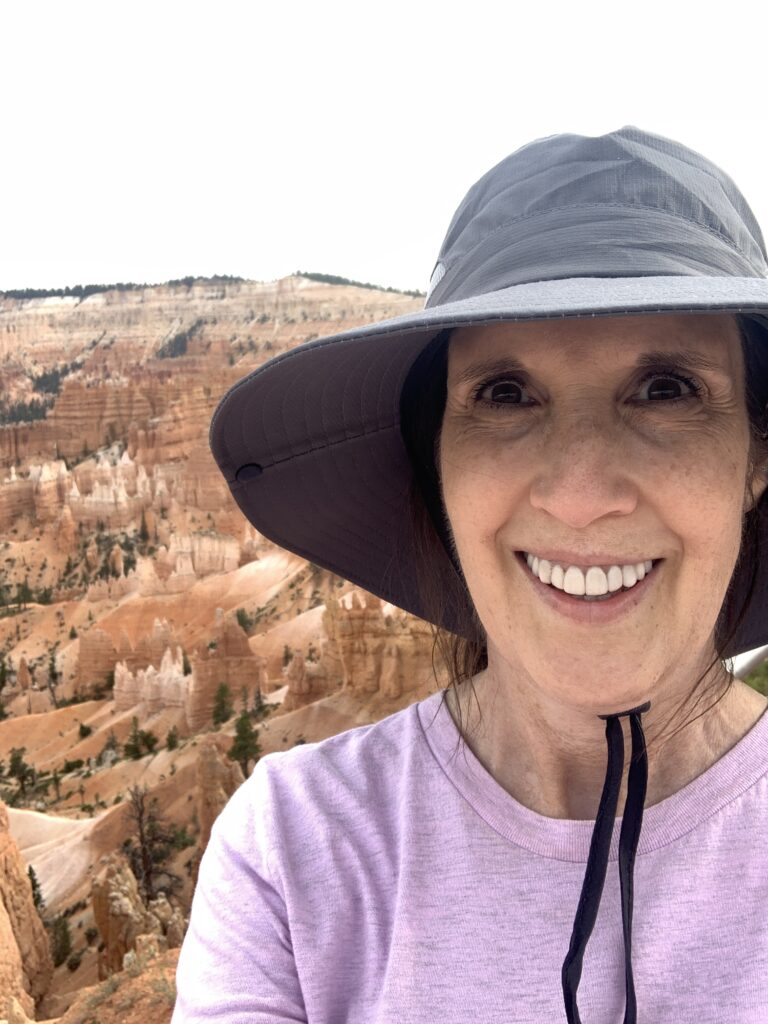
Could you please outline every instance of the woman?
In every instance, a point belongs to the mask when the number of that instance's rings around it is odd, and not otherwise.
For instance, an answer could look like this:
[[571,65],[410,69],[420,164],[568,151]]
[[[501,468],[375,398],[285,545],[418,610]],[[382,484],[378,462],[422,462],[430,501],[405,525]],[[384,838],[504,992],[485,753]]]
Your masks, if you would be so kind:
[[670,140],[626,127],[603,137],[555,136],[532,143],[501,162],[472,187],[453,218],[435,268],[425,310],[302,346],[260,368],[228,392],[212,423],[212,449],[244,514],[269,538],[437,625],[453,685],[378,723],[262,759],[217,820],[203,863],[178,968],[178,1022],[518,1022],[711,1021],[752,1024],[768,1019],[768,883],[761,863],[768,838],[767,700],[730,674],[724,659],[768,642],[768,562],[764,553],[768,376],[763,317],[768,310],[768,268],[760,228],[733,182],[705,158]]

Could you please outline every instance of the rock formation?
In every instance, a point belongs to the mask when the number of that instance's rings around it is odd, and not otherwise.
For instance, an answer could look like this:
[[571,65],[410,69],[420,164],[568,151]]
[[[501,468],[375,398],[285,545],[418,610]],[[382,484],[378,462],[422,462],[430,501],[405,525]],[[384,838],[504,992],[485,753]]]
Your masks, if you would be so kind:
[[81,634],[79,641],[79,649],[77,679],[77,693],[82,696],[91,695],[95,689],[106,684],[115,668],[117,657],[117,652],[110,636],[101,628],[93,628]]
[[23,656],[20,660],[17,673],[16,684],[21,693],[25,693],[32,687],[32,678],[25,658]]
[[208,645],[200,645],[191,656],[189,674],[184,673],[184,655],[167,623],[156,620],[152,634],[115,665],[114,699],[117,711],[126,711],[136,707],[141,714],[154,714],[165,708],[183,708],[188,731],[193,732],[210,727],[216,691],[223,682],[228,686],[233,699],[239,698],[244,688],[249,703],[253,701],[257,690],[266,691],[266,661],[251,651],[246,635],[234,618],[225,618],[218,609],[214,637]]
[[339,679],[343,688],[361,695],[379,693],[394,700],[407,692],[417,690],[432,671],[432,633],[429,624],[398,608],[389,614],[384,613],[384,603],[372,594],[364,594],[362,601],[357,592],[353,592],[349,605],[340,600],[328,597],[322,623],[328,637],[320,659],[320,669],[331,683]]
[[306,659],[303,648],[298,647],[282,674],[290,689],[282,702],[282,711],[295,710],[344,688],[361,697],[377,694],[395,702],[404,694],[421,690],[426,679],[432,676],[432,634],[429,625],[404,611],[397,609],[385,615],[383,601],[371,594],[353,591],[348,600],[335,599],[328,590],[322,620],[327,639],[322,642],[319,659]]
[[75,552],[77,545],[77,537],[75,521],[69,504],[63,506],[55,527],[55,534],[57,549],[65,554],[69,555]]
[[118,662],[115,668],[115,682],[113,695],[117,712],[135,708],[143,715],[151,715],[170,707],[186,708],[188,700],[188,689],[193,676],[184,674],[183,651],[178,646],[173,653],[168,647],[161,660],[159,668],[155,668],[151,663],[146,669],[138,669],[135,673],[131,673],[125,662]]
[[7,808],[0,801],[0,993],[5,997],[14,996],[28,1015],[34,1017],[35,1003],[39,1001],[47,990],[53,970],[48,935],[35,907],[29,877],[16,842],[10,835]]
[[207,738],[200,745],[196,765],[196,802],[198,822],[200,831],[197,850],[193,859],[192,876],[196,883],[200,860],[207,846],[213,824],[229,799],[244,780],[242,771],[238,763],[231,761],[223,756],[213,738]]
[[339,681],[335,685],[329,678],[329,660],[319,662],[305,659],[303,647],[296,647],[293,656],[284,670],[284,678],[290,688],[281,705],[283,712],[296,710],[332,693],[339,688]]
[[257,690],[265,692],[267,683],[266,664],[264,659],[256,656],[251,650],[247,636],[234,618],[225,618],[217,608],[213,639],[206,645],[197,648],[192,659],[193,670],[186,710],[188,728],[193,732],[209,726],[211,722],[216,691],[223,682],[228,686],[233,699],[238,699],[244,689],[248,703],[252,702]]
[[155,618],[151,631],[140,636],[133,646],[124,631],[117,642],[117,651],[119,657],[132,672],[151,665],[158,669],[166,652],[169,648],[174,649],[181,646],[178,636],[167,620]]
[[94,918],[104,946],[99,955],[99,978],[103,979],[123,968],[126,956],[138,948],[146,948],[147,940],[140,937],[150,935],[160,951],[180,945],[186,929],[186,921],[178,907],[172,907],[164,893],[145,907],[140,897],[136,880],[126,859],[121,854],[110,854],[101,858],[99,871],[92,881],[91,898]]

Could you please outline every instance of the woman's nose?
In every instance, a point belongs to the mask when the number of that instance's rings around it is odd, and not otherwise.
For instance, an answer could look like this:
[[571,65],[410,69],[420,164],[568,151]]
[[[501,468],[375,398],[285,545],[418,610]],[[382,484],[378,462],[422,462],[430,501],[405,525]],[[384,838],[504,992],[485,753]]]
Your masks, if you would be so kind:
[[561,417],[551,424],[539,452],[538,464],[530,489],[530,500],[533,507],[545,511],[575,529],[582,529],[605,515],[629,515],[636,509],[638,498],[632,463],[621,433],[620,426],[610,414],[599,413],[594,407]]

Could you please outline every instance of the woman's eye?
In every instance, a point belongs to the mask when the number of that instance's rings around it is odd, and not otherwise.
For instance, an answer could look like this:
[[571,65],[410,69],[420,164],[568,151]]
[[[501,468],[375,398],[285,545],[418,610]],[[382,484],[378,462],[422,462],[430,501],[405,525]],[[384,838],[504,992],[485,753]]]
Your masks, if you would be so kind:
[[[648,397],[653,401],[671,401],[682,400],[700,395],[702,389],[696,382],[689,378],[676,373],[655,371],[646,375],[641,382],[641,391],[646,391]],[[688,388],[690,393],[686,394],[681,388]]]
[[505,379],[487,382],[477,389],[476,398],[486,405],[521,405],[521,397],[523,393],[524,387],[521,383],[512,379]]

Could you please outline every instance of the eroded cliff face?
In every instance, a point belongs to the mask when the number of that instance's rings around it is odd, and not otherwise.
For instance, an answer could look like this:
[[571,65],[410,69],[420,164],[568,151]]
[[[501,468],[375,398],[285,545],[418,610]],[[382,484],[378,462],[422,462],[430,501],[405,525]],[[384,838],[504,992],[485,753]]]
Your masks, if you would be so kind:
[[34,903],[30,881],[17,845],[10,833],[7,810],[4,803],[0,802],[0,997],[0,1009],[4,1009],[5,1000],[12,995],[28,1015],[34,1018],[35,1005],[47,991],[53,970],[48,936]]

